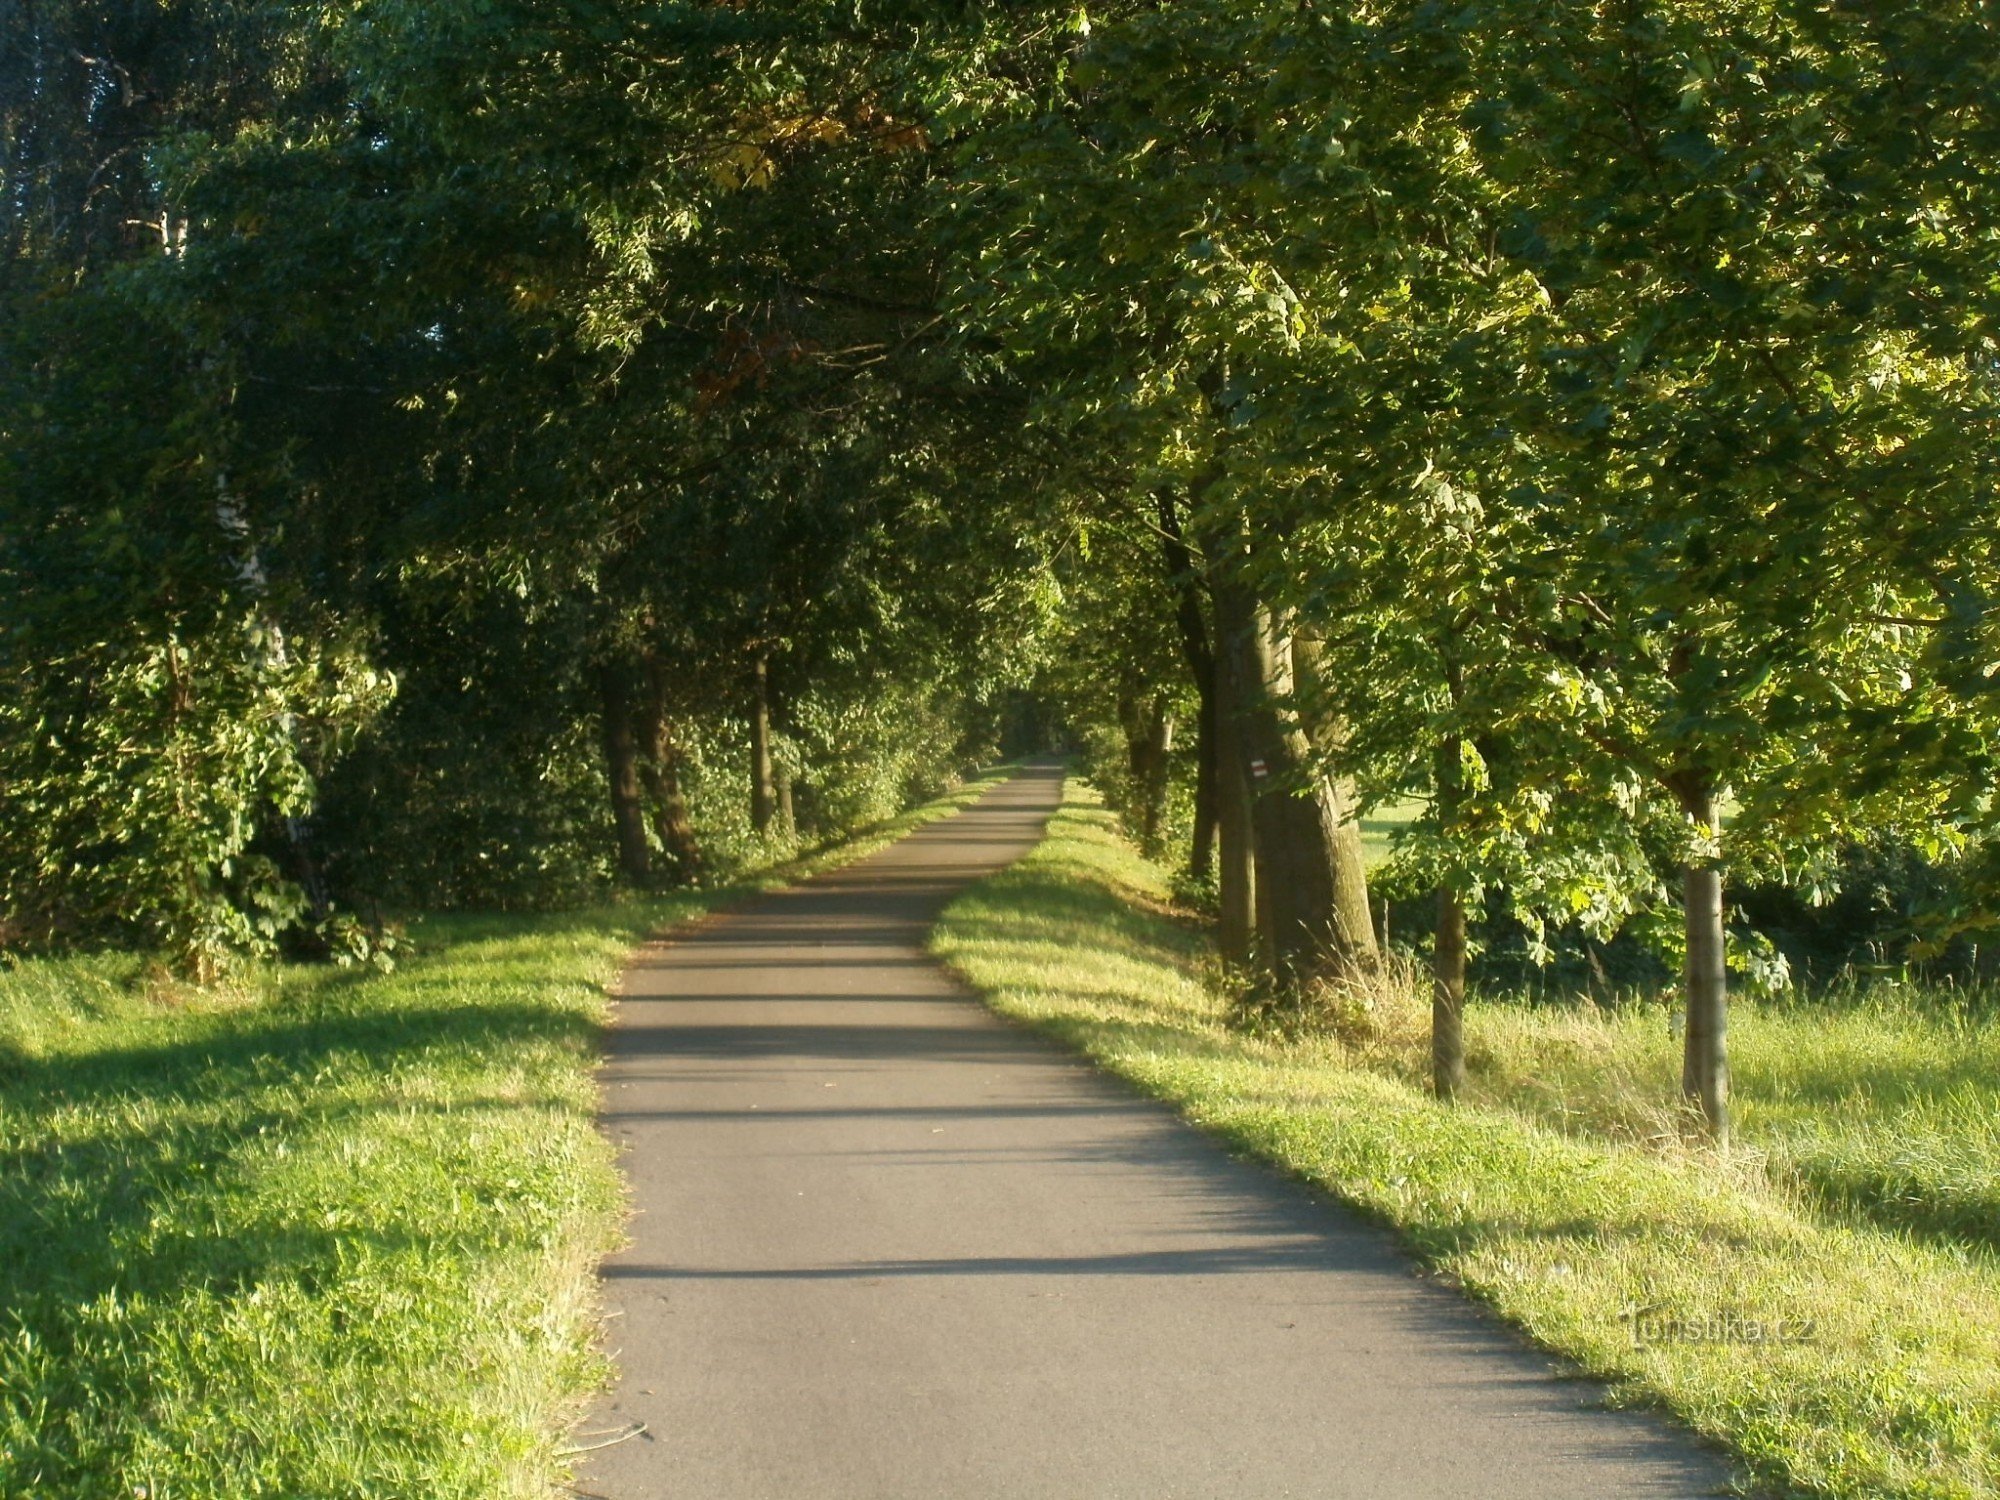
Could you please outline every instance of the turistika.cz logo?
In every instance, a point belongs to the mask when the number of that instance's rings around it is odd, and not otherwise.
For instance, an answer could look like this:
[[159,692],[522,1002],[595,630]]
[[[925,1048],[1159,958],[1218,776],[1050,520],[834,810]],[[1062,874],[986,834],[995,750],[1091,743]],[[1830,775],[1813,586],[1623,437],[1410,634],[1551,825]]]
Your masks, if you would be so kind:
[[1619,1314],[1620,1321],[1630,1324],[1634,1345],[1671,1344],[1795,1344],[1812,1342],[1816,1337],[1816,1320],[1809,1317],[1762,1317],[1735,1312],[1696,1314],[1675,1312],[1651,1305],[1629,1307]]

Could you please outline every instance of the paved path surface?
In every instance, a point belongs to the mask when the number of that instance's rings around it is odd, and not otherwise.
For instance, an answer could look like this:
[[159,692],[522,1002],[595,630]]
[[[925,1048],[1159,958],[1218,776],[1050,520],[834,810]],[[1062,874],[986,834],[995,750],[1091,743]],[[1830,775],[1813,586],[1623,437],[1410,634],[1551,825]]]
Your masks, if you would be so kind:
[[637,1208],[633,1245],[603,1267],[621,1381],[580,1429],[587,1444],[644,1423],[645,1432],[589,1455],[577,1490],[620,1500],[916,1500],[1333,1497],[1601,1500],[1715,1493],[1724,1471],[1686,1439],[1646,1419],[1588,1409],[1594,1387],[1553,1379],[1548,1366],[1445,1291],[1415,1278],[1378,1233],[1275,1175],[1236,1161],[1167,1112],[985,1011],[924,958],[925,932],[952,893],[1031,849],[1059,795],[1059,772],[1036,769],[869,860],[751,904],[645,954],[628,976],[606,1075],[606,1126],[624,1146]]

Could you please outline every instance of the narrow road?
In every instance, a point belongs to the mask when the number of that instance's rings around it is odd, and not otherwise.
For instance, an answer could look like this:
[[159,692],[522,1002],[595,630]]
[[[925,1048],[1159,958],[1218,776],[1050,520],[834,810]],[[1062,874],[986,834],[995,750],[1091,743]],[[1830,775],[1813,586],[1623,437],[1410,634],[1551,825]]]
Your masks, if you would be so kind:
[[737,910],[647,953],[627,977],[606,1077],[606,1127],[624,1147],[637,1209],[633,1244],[603,1267],[620,1381],[580,1429],[585,1444],[645,1429],[586,1458],[577,1490],[613,1500],[1175,1500],[1179,1497],[1587,1500],[1715,1494],[1726,1474],[1690,1440],[1644,1417],[1591,1409],[1596,1387],[1567,1380],[1445,1290],[1418,1280],[1378,1232],[1276,1175],[1235,1160],[1171,1114],[986,1011],[924,956],[924,935],[952,894],[1031,849],[1060,794],[1060,772],[1036,768],[872,858]]

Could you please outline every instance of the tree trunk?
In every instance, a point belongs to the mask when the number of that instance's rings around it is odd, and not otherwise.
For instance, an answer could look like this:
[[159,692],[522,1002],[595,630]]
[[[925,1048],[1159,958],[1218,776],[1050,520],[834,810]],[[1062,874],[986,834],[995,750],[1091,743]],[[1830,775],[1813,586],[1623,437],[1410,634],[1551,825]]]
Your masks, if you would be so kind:
[[1144,733],[1142,714],[1138,697],[1130,692],[1121,692],[1116,700],[1115,711],[1125,745],[1126,754],[1127,806],[1121,811],[1133,835],[1138,836],[1140,816],[1138,789],[1143,762],[1142,740]]
[[788,839],[795,838],[797,829],[794,802],[793,779],[789,772],[780,767],[774,773],[776,797],[776,819],[778,828],[782,836]]
[[1216,789],[1216,850],[1219,916],[1217,942],[1223,959],[1234,965],[1251,961],[1256,924],[1256,880],[1251,789],[1245,771],[1247,761],[1233,699],[1218,672],[1215,715]]
[[1140,781],[1145,849],[1149,856],[1156,857],[1160,854],[1168,813],[1170,758],[1173,749],[1174,720],[1163,695],[1155,693],[1150,704]]
[[1172,743],[1172,718],[1161,693],[1140,698],[1128,695],[1120,698],[1119,713],[1127,744],[1128,773],[1131,785],[1129,815],[1132,829],[1143,851],[1150,856],[1157,855],[1166,815],[1169,761]]
[[[1232,665],[1250,675],[1247,696],[1255,707],[1246,718],[1258,869],[1258,931],[1274,977],[1283,985],[1295,985],[1331,967],[1345,938],[1354,936],[1339,930],[1332,841],[1325,816],[1324,788],[1315,782],[1302,795],[1294,789],[1305,772],[1268,701],[1280,687],[1279,642],[1266,609],[1252,608],[1251,655]],[[1369,933],[1365,918],[1359,932]]]
[[1371,912],[1365,845],[1360,823],[1354,812],[1358,801],[1352,781],[1345,778],[1322,778],[1317,792],[1331,860],[1337,930],[1346,935],[1347,961],[1368,969],[1374,967],[1387,945],[1389,934],[1387,906],[1382,907],[1379,947]]
[[1439,889],[1433,965],[1432,1050],[1434,1092],[1438,1098],[1449,1102],[1462,1090],[1465,1080],[1465,1054],[1463,1030],[1463,1009],[1466,973],[1466,923],[1463,903],[1456,891],[1446,887]]
[[1210,579],[1216,602],[1216,670],[1238,724],[1245,774],[1250,786],[1256,862],[1258,932],[1273,979],[1288,988],[1336,966],[1371,962],[1376,954],[1362,876],[1360,911],[1343,899],[1340,846],[1341,810],[1337,790],[1312,774],[1301,756],[1305,737],[1284,724],[1276,699],[1291,687],[1290,643],[1246,588],[1227,576],[1232,558],[1211,554]]
[[[1463,903],[1457,890],[1447,883],[1438,887],[1433,966],[1432,1043],[1433,1087],[1438,1099],[1453,1100],[1463,1087],[1465,1076],[1463,1011],[1466,971],[1466,923]],[[1463,745],[1454,733],[1438,745],[1435,788],[1440,828],[1448,834],[1453,830],[1463,781]]]
[[620,873],[626,881],[639,886],[649,882],[650,859],[641,794],[637,747],[633,729],[633,705],[629,682],[617,665],[606,665],[600,672],[601,736],[612,812],[618,843]]
[[[1357,946],[1353,961],[1371,967],[1380,957],[1370,916],[1371,905],[1364,838],[1356,812],[1358,800],[1351,778],[1330,778],[1322,782],[1320,794],[1325,803],[1324,815],[1332,828],[1335,900],[1340,928],[1347,933],[1368,935],[1368,941]],[[1322,698],[1319,689],[1326,676],[1321,642],[1308,632],[1293,630],[1289,641],[1292,672],[1286,682],[1287,690],[1298,689],[1309,706]],[[1347,738],[1344,725],[1320,711],[1311,718],[1302,718],[1303,741],[1295,750],[1302,759],[1315,750],[1322,760],[1334,760]],[[1380,950],[1387,949],[1389,937],[1389,913],[1385,902],[1381,912]]]
[[767,658],[760,652],[752,663],[751,732],[751,820],[753,828],[762,835],[770,828],[776,809],[776,797],[770,739],[770,708]]
[[[1211,675],[1216,765],[1216,810],[1219,914],[1218,945],[1225,961],[1244,965],[1252,959],[1255,942],[1257,883],[1252,791],[1248,776],[1249,756],[1243,730],[1245,707],[1241,701],[1241,685],[1235,673],[1225,671],[1218,655]],[[1217,640],[1222,635],[1222,605],[1216,604]]]
[[1189,874],[1196,882],[1208,879],[1214,870],[1221,798],[1219,767],[1215,675],[1197,564],[1183,537],[1177,503],[1170,491],[1162,490],[1155,495],[1167,581],[1174,593],[1176,621],[1181,650],[1198,694],[1195,800],[1189,863]]
[[1196,722],[1196,780],[1188,868],[1190,877],[1197,882],[1207,881],[1214,874],[1220,797],[1214,693],[1212,675],[1201,683]]
[[664,665],[654,657],[647,662],[647,691],[638,727],[641,778],[652,812],[654,832],[659,841],[666,872],[683,882],[699,874],[702,860],[683,785],[683,755],[668,708]]
[[[1711,1138],[1726,1147],[1729,1137],[1729,1075],[1726,1041],[1727,986],[1722,870],[1718,859],[1689,862],[1682,871],[1687,956],[1685,973],[1686,1015],[1682,1093],[1699,1108]],[[1720,831],[1716,796],[1708,788],[1682,794],[1689,819],[1712,838]]]

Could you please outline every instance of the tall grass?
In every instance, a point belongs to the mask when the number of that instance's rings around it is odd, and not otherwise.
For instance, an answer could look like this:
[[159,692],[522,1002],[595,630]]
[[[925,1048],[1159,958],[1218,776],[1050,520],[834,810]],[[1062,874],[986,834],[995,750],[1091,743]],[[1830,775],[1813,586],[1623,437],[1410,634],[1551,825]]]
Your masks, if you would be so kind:
[[[1737,1168],[1757,1166],[1775,1189],[1803,1194],[1823,1212],[1984,1252],[2000,1251],[2000,1020],[1980,998],[1884,981],[1808,1000],[1737,1000],[1732,1007],[1730,1040],[1739,1144]],[[1480,998],[1468,1009],[1468,1102],[1506,1109],[1576,1136],[1678,1150],[1690,1123],[1676,1091],[1680,1042],[1671,1005],[1636,1002],[1603,1007],[1582,996],[1556,1001],[1503,995]],[[1337,988],[1319,1005],[1317,1028],[1342,1042],[1348,1060],[1422,1087],[1429,1067],[1428,975],[1399,953],[1378,978],[1349,992]]]

